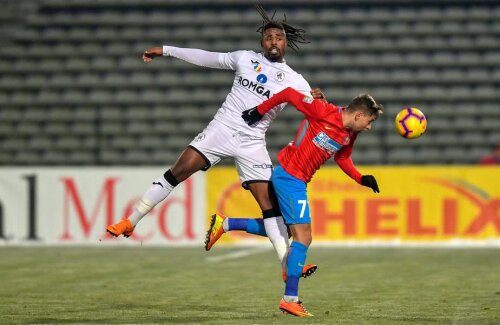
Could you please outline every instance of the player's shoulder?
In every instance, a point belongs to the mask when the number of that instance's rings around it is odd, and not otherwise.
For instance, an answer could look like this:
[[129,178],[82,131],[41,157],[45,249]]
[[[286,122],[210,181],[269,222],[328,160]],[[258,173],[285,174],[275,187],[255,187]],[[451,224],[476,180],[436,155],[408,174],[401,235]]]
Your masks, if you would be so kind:
[[306,91],[310,91],[312,89],[311,88],[308,82],[302,75],[291,68],[290,66],[286,65],[287,69],[286,67],[285,73],[286,77],[285,78],[292,82],[293,88],[295,88],[298,90]]
[[233,52],[231,52],[237,55],[242,56],[255,57],[259,55],[259,53],[254,52],[256,51],[248,50],[238,50]]
[[255,61],[259,61],[260,62],[261,57],[260,53],[255,52],[251,50],[237,50],[239,51],[232,52],[233,58],[234,58],[240,63]]
[[309,84],[308,83],[304,77],[300,73],[296,71],[291,67],[287,64],[286,64],[284,70],[289,74],[293,75],[294,79],[299,83],[305,84]]
[[328,103],[325,103],[331,111],[333,115],[334,114],[340,116],[342,116],[342,113],[344,109],[344,107],[335,105],[335,104],[327,102]]
[[296,85],[303,89],[309,89],[311,88],[308,82],[301,74],[297,73],[296,74],[295,78]]
[[286,64],[281,67],[282,69],[288,73],[293,74],[295,76],[301,76],[301,74],[296,71],[286,63]]
[[324,107],[325,118],[336,123],[342,123],[342,115],[343,107],[335,105],[335,104],[327,102],[323,100],[316,100],[317,103],[323,107]]
[[253,58],[258,54],[253,51],[249,50],[235,50],[237,51],[228,52],[227,54],[231,56],[234,59],[239,60],[245,58]]
[[311,88],[308,82],[299,74],[295,75],[287,75],[288,79],[288,82],[290,86],[291,87],[298,91],[308,95],[310,96],[309,93],[311,90]]
[[257,54],[253,51],[247,50],[239,50],[235,51],[226,53],[226,59],[230,61],[231,65],[234,70],[238,70],[248,62],[248,64],[251,64],[251,60],[255,60],[255,54]]

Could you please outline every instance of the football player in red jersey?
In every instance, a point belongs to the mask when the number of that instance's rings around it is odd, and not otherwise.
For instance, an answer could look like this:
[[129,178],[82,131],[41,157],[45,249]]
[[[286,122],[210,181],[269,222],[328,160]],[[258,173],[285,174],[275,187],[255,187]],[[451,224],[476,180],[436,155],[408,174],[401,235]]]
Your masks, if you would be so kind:
[[278,153],[279,164],[275,169],[272,176],[272,181],[285,222],[289,227],[293,236],[293,240],[288,252],[286,286],[284,296],[280,303],[279,307],[283,312],[303,317],[312,315],[302,305],[298,298],[298,284],[306,258],[308,248],[312,240],[310,215],[306,184],[310,181],[315,172],[332,156],[343,171],[359,184],[369,187],[375,192],[379,192],[378,185],[373,175],[362,175],[353,164],[351,157],[354,143],[358,134],[371,129],[373,123],[383,111],[383,107],[375,102],[370,95],[364,94],[356,96],[346,108],[338,106],[306,96],[291,88],[287,88],[252,109],[243,111],[242,118],[250,125],[256,125],[271,108],[287,101],[305,115],[305,119],[302,123],[295,139]]

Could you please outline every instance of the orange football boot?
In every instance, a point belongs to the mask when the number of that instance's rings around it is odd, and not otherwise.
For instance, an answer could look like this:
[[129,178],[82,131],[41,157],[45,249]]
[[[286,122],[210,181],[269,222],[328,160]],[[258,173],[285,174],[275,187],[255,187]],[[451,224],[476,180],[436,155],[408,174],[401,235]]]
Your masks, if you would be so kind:
[[[304,266],[302,272],[302,277],[305,278],[306,278],[310,276],[315,273],[318,267],[317,265],[312,264],[308,264]],[[286,282],[287,274],[287,272],[286,271],[282,271],[282,277],[284,282]]]
[[217,241],[225,232],[223,228],[223,222],[226,217],[220,214],[217,213],[211,216],[211,223],[209,228],[206,234],[205,244],[205,248],[208,252],[211,248]]
[[116,237],[122,235],[127,238],[131,236],[133,232],[135,227],[132,225],[129,219],[125,219],[115,224],[109,225],[106,229],[107,232]]
[[303,306],[301,301],[295,302],[286,302],[283,297],[280,302],[279,307],[285,315],[286,314],[290,314],[299,317],[308,317],[313,316],[312,314],[308,312],[304,306]]

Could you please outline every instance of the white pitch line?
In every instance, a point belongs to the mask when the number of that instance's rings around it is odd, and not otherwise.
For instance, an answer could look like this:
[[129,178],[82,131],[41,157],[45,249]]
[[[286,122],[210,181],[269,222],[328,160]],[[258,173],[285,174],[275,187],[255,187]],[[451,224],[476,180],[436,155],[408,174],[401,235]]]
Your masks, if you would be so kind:
[[228,260],[241,258],[260,253],[267,251],[271,250],[270,249],[269,247],[260,247],[256,248],[252,248],[244,249],[226,254],[215,256],[211,256],[206,258],[207,263],[208,262],[218,262]]

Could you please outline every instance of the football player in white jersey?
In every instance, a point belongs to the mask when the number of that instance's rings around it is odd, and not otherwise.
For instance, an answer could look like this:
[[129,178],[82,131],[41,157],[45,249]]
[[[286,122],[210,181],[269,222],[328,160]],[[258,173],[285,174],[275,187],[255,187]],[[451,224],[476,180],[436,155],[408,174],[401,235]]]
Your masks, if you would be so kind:
[[[269,237],[279,257],[283,270],[286,270],[286,254],[289,246],[287,229],[276,202],[273,202],[273,191],[270,182],[272,171],[272,163],[266,148],[265,133],[274,117],[284,108],[284,104],[273,108],[256,127],[249,127],[241,118],[242,112],[259,104],[285,88],[292,87],[307,95],[312,94],[314,98],[325,98],[319,88],[312,91],[306,80],[286,64],[284,57],[287,45],[297,50],[297,42],[304,42],[303,30],[297,29],[284,22],[280,23],[269,19],[259,4],[258,9],[264,17],[264,25],[260,28],[262,52],[240,51],[225,53],[210,52],[198,49],[180,48],[166,45],[162,47],[153,47],[143,53],[143,62],[151,62],[154,58],[162,56],[173,57],[201,66],[235,71],[235,77],[231,91],[211,122],[187,147],[181,154],[171,168],[154,180],[128,218],[107,227],[107,231],[114,236],[130,236],[138,222],[155,206],[166,198],[176,186],[198,171],[206,170],[223,159],[230,157],[234,158],[242,186],[251,192],[262,211],[263,219],[247,219],[243,225],[239,219],[232,223],[219,214],[213,215],[205,246],[207,251],[224,232],[232,230],[244,230],[251,233]],[[304,277],[312,274],[316,269],[315,265],[304,266]]]

